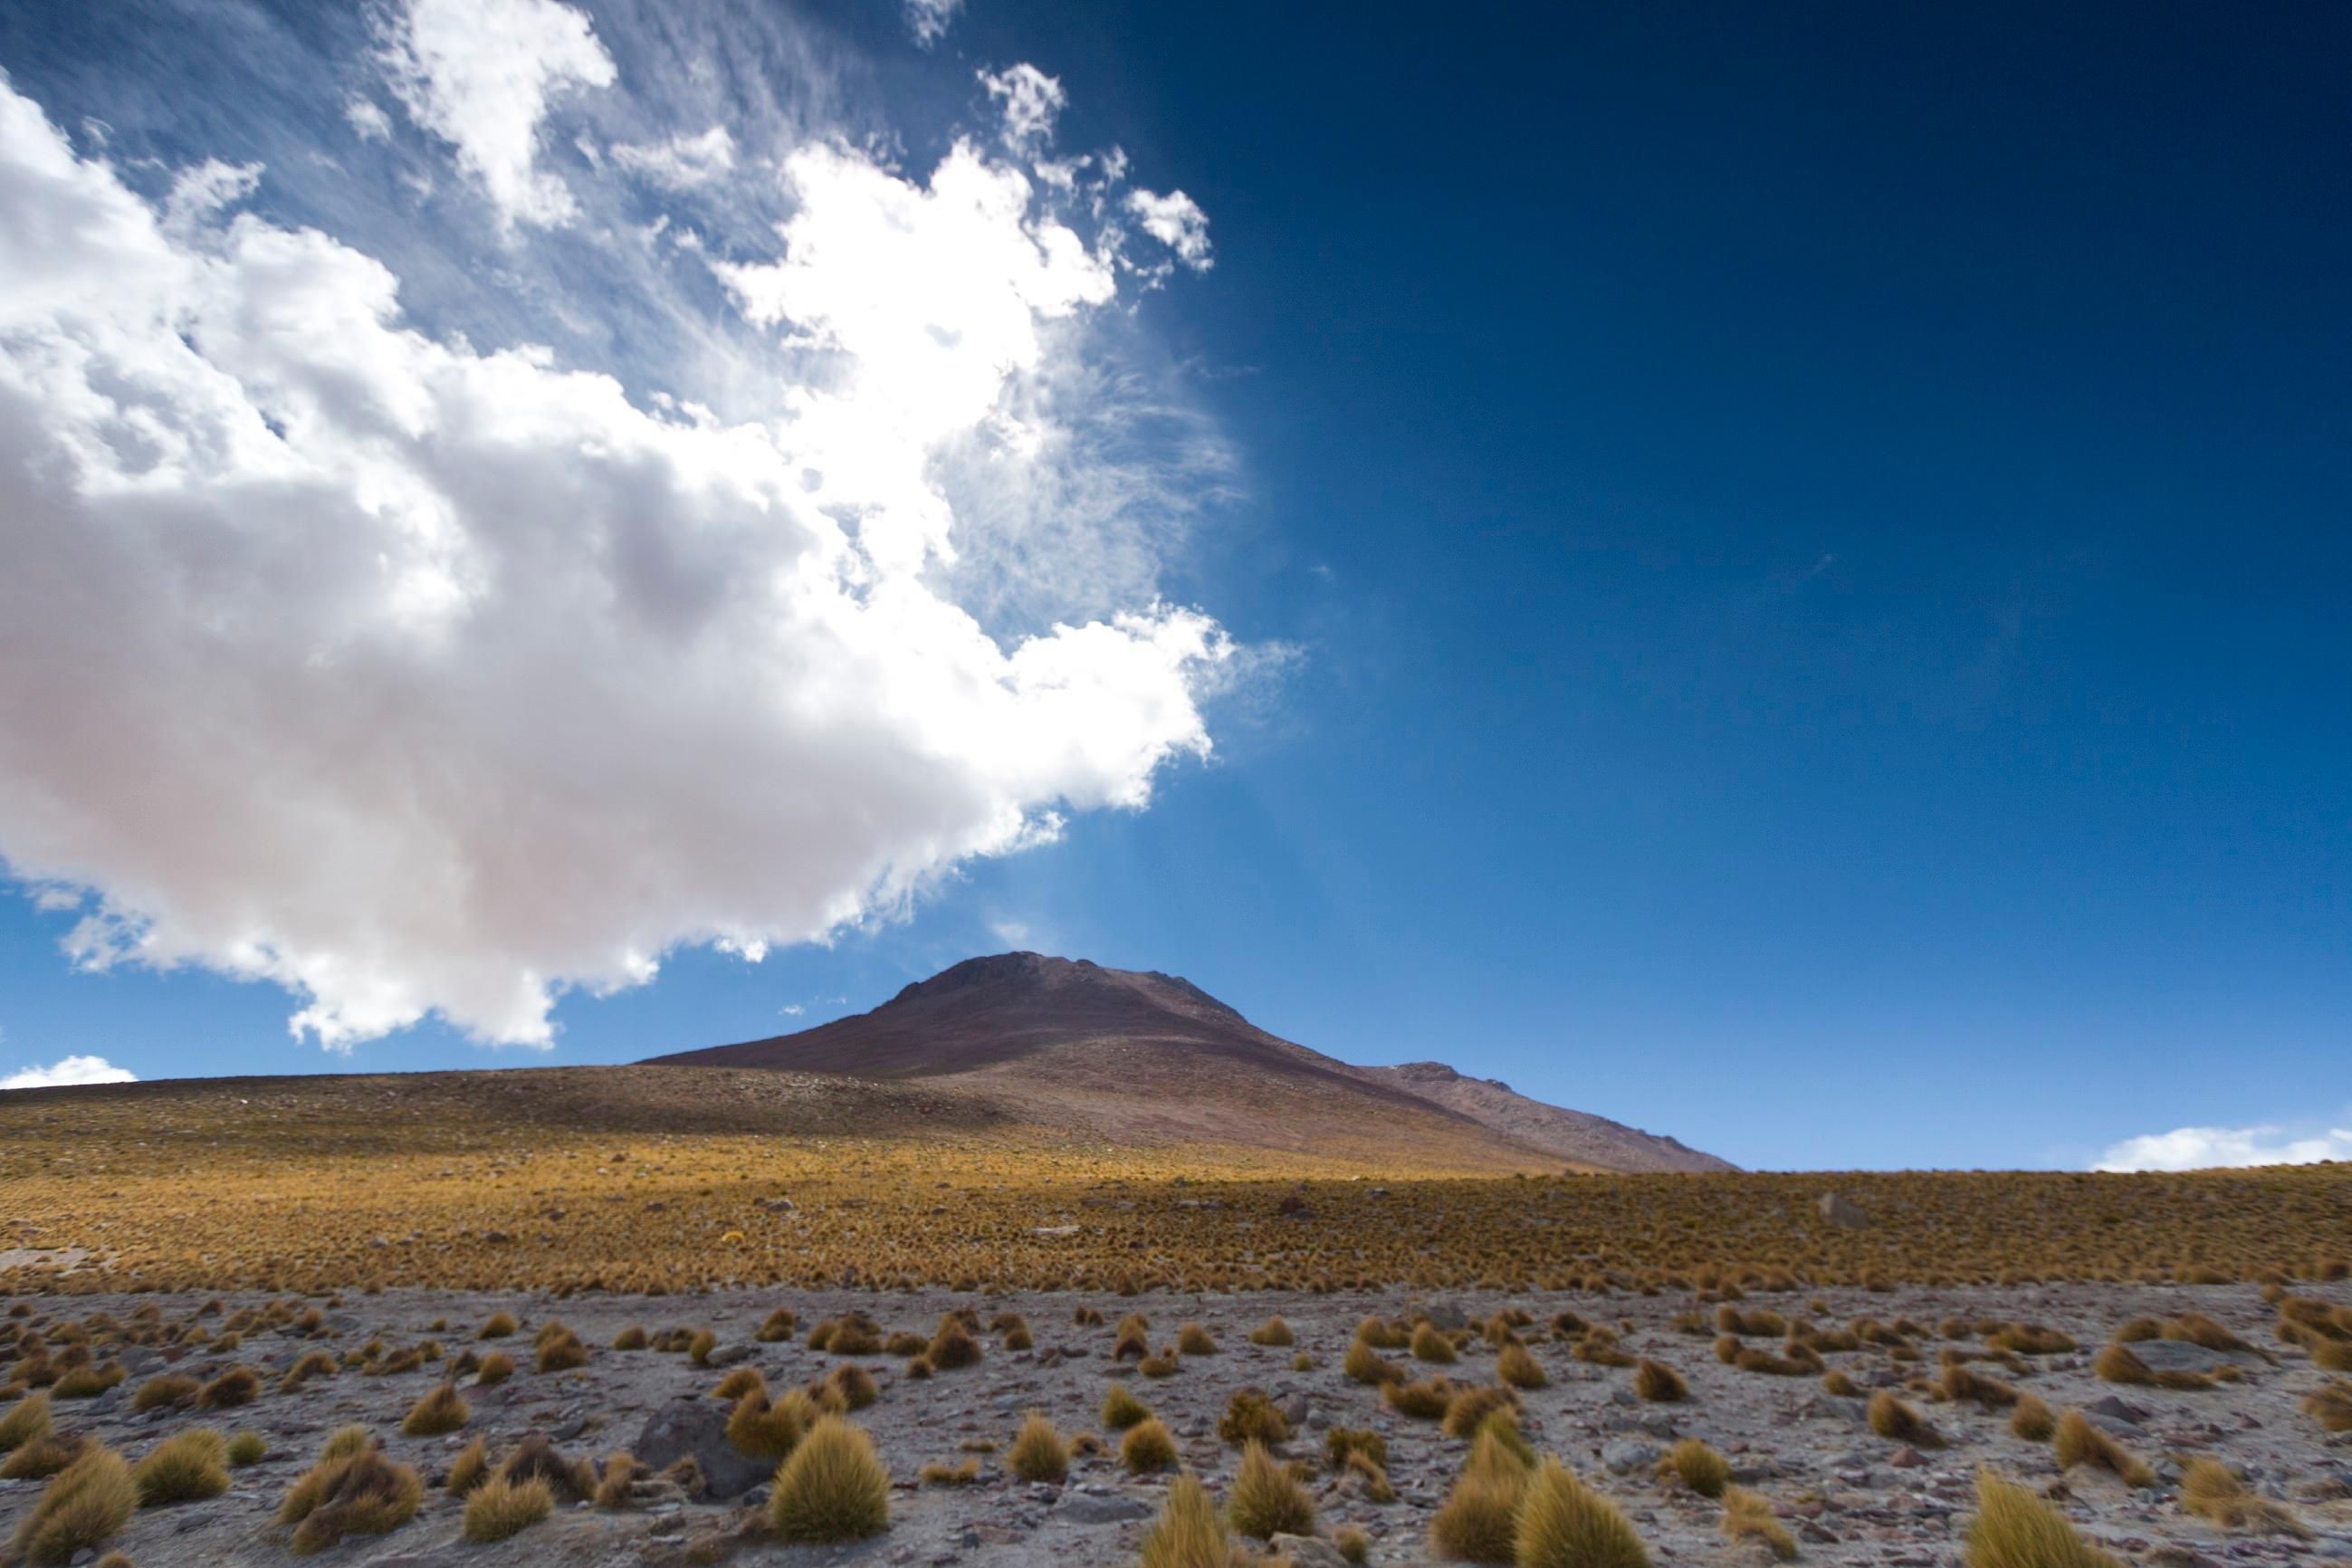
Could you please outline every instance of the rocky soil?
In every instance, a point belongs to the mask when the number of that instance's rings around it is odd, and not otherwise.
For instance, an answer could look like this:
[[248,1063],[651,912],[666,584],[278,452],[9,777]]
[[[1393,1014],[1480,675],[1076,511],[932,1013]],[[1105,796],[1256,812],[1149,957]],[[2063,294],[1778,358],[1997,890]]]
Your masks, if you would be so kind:
[[[688,1499],[665,1482],[640,1487],[641,1507],[612,1513],[579,1504],[497,1546],[461,1543],[458,1502],[436,1487],[416,1520],[385,1536],[352,1538],[315,1561],[417,1568],[445,1565],[683,1563],[765,1495],[759,1471],[725,1449],[717,1371],[672,1353],[604,1350],[625,1326],[712,1328],[716,1366],[755,1365],[778,1390],[818,1378],[839,1362],[800,1342],[754,1343],[752,1331],[773,1306],[791,1306],[807,1324],[852,1309],[925,1335],[955,1305],[1026,1314],[1036,1348],[1009,1352],[989,1333],[979,1365],[910,1382],[895,1356],[857,1357],[882,1385],[879,1401],[857,1414],[898,1482],[887,1533],[851,1548],[740,1547],[734,1562],[1030,1565],[1129,1563],[1166,1480],[1127,1479],[1110,1455],[1078,1459],[1064,1486],[1023,1485],[986,1454],[979,1483],[956,1489],[917,1486],[921,1464],[961,1459],[967,1442],[1007,1443],[1025,1410],[1041,1408],[1066,1432],[1096,1431],[1103,1392],[1121,1378],[1175,1430],[1188,1464],[1222,1493],[1237,1457],[1214,1434],[1228,1396],[1248,1384],[1268,1391],[1299,1428],[1287,1452],[1319,1461],[1327,1427],[1368,1426],[1386,1435],[1397,1501],[1377,1506],[1318,1473],[1322,1531],[1353,1521],[1370,1533],[1374,1564],[1431,1563],[1427,1526],[1458,1469],[1465,1445],[1391,1412],[1339,1364],[1360,1318],[1423,1310],[1443,1324],[1518,1306],[1537,1317],[1528,1339],[1552,1381],[1522,1395],[1526,1433],[1617,1499],[1661,1561],[1761,1564],[1761,1547],[1722,1540],[1719,1507],[1655,1476],[1657,1455],[1679,1436],[1701,1436],[1730,1457],[1738,1480],[1774,1499],[1805,1561],[1842,1568],[1942,1568],[1958,1562],[1976,1467],[1988,1462],[2053,1494],[2093,1540],[2153,1568],[2352,1560],[2352,1435],[2327,1436],[2296,1405],[2324,1376],[2269,1333],[2273,1315],[2252,1287],[2055,1287],[1821,1292],[1821,1321],[2001,1317],[2060,1329],[2082,1342],[2082,1352],[2033,1358],[2029,1376],[1987,1367],[2061,1409],[2078,1405],[2159,1472],[2158,1488],[2135,1493],[2099,1472],[2060,1473],[2047,1447],[2011,1436],[2003,1415],[1966,1405],[1919,1404],[1949,1446],[1923,1451],[1872,1435],[1861,1399],[1832,1396],[1817,1379],[1734,1370],[1671,1321],[1691,1302],[1671,1297],[1333,1295],[1091,1299],[1111,1321],[1131,1310],[1150,1315],[1155,1344],[1190,1320],[1207,1325],[1223,1347],[1156,1381],[1112,1361],[1109,1327],[1073,1327],[1074,1296],[967,1298],[856,1292],[553,1299],[409,1290],[352,1297],[327,1310],[321,1340],[265,1331],[226,1354],[190,1353],[171,1369],[205,1377],[241,1362],[270,1375],[307,1351],[441,1340],[454,1357],[494,1310],[521,1319],[524,1331],[504,1343],[523,1369],[495,1389],[462,1385],[473,1418],[454,1436],[412,1440],[397,1431],[404,1412],[441,1378],[436,1367],[383,1377],[346,1372],[232,1410],[132,1412],[131,1394],[168,1352],[131,1349],[125,1383],[96,1399],[57,1402],[60,1429],[89,1433],[135,1459],[164,1435],[193,1425],[265,1434],[272,1451],[218,1499],[141,1511],[114,1543],[144,1568],[290,1562],[274,1509],[329,1431],[363,1422],[432,1482],[476,1435],[500,1449],[532,1432],[592,1460],[625,1447],[654,1459],[693,1448],[727,1498]],[[2236,1355],[2243,1379],[2209,1391],[2120,1388],[2094,1379],[2090,1353],[2126,1318],[2200,1310],[2280,1357]],[[2178,1464],[2197,1453],[2219,1456],[2297,1514],[2310,1537],[2224,1531],[2177,1506]],[[1622,1348],[1672,1363],[1690,1383],[1687,1404],[1639,1403],[1628,1371],[1585,1364],[1540,1333],[1561,1310],[1626,1329]],[[541,1375],[530,1371],[530,1327],[558,1316],[594,1350],[585,1369]],[[152,1301],[173,1322],[198,1310],[202,1298],[78,1297],[30,1302],[59,1318],[101,1310],[122,1319]],[[1866,1390],[1913,1373],[1868,1349],[1828,1357]],[[1294,1350],[1253,1346],[1244,1333],[1278,1311],[1317,1366],[1294,1372]],[[0,1540],[32,1503],[41,1483],[0,1480]],[[1414,1367],[1473,1384],[1491,1376],[1491,1353],[1475,1345],[1453,1368]],[[1816,1292],[1743,1302],[1797,1315]],[[2335,1284],[2306,1290],[2346,1303],[2352,1291]]]

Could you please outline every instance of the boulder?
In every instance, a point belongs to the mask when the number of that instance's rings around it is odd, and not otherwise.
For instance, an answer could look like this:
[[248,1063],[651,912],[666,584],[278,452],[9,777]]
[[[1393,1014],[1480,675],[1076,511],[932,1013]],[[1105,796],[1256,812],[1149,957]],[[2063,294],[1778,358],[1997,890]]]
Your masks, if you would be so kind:
[[1659,1449],[1650,1443],[1635,1441],[1617,1441],[1605,1444],[1601,1453],[1602,1465],[1611,1474],[1622,1477],[1647,1471],[1654,1468],[1659,1458]]
[[650,1414],[628,1451],[641,1463],[658,1472],[684,1457],[691,1456],[700,1469],[708,1497],[730,1500],[772,1479],[774,1463],[743,1455],[726,1438],[727,1409],[709,1398],[688,1395],[673,1400]]
[[1128,1522],[1150,1518],[1154,1511],[1150,1505],[1139,1499],[1118,1493],[1071,1492],[1066,1494],[1055,1512],[1055,1517],[1077,1525],[1102,1525]]

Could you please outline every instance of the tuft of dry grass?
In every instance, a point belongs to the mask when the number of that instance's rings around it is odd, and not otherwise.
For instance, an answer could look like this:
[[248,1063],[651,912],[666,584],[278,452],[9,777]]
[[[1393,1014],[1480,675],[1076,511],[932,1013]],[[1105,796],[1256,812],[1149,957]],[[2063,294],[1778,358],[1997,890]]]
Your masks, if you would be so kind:
[[1922,1418],[1916,1410],[1885,1388],[1874,1393],[1867,1408],[1867,1420],[1872,1431],[1884,1438],[1910,1445],[1916,1448],[1937,1448],[1946,1445],[1942,1435]]
[[753,1334],[756,1342],[766,1343],[782,1342],[791,1340],[797,1331],[798,1316],[792,1309],[779,1306],[769,1313]]
[[1466,1440],[1475,1436],[1487,1418],[1497,1412],[1510,1413],[1515,1422],[1518,1404],[1516,1396],[1509,1389],[1497,1385],[1484,1385],[1457,1392],[1447,1402],[1441,1422],[1441,1430],[1445,1436]]
[[1664,1464],[1694,1492],[1709,1499],[1723,1497],[1732,1471],[1727,1458],[1702,1440],[1686,1437],[1678,1441],[1665,1457]]
[[492,1387],[503,1383],[513,1374],[515,1364],[511,1357],[503,1352],[493,1352],[482,1360],[475,1374],[476,1385],[479,1387]]
[[68,1563],[79,1552],[94,1549],[126,1526],[136,1508],[138,1494],[129,1466],[114,1449],[93,1446],[52,1478],[11,1535],[11,1554],[40,1568]]
[[[362,1429],[346,1428],[331,1438],[319,1461],[294,1483],[280,1505],[278,1522],[296,1526],[289,1545],[296,1555],[308,1555],[333,1545],[349,1534],[384,1534],[413,1518],[423,1498],[422,1482],[414,1468],[389,1461]],[[350,1434],[356,1431],[362,1447],[352,1447]]]
[[1724,1510],[1720,1528],[1727,1540],[1737,1541],[1752,1539],[1763,1542],[1778,1560],[1784,1562],[1793,1560],[1799,1553],[1794,1539],[1775,1515],[1769,1499],[1745,1489],[1731,1486],[1723,1493]]
[[1549,1384],[1549,1375],[1541,1363],[1523,1343],[1514,1342],[1504,1346],[1497,1356],[1496,1373],[1499,1381],[1512,1387],[1526,1390],[1541,1389]]
[[2029,1442],[2039,1443],[2050,1441],[2056,1426],[2056,1416],[2048,1405],[2038,1396],[2030,1393],[2020,1393],[2009,1424],[2009,1429],[2013,1436]]
[[460,1533],[467,1542],[483,1545],[505,1540],[548,1518],[553,1511],[554,1497],[546,1480],[534,1478],[514,1482],[494,1476],[478,1487],[465,1502]]
[[1028,1412],[1005,1455],[1007,1469],[1023,1481],[1058,1483],[1067,1477],[1071,1457],[1070,1445],[1053,1422],[1039,1410]]
[[724,1431],[731,1446],[748,1457],[781,1461],[789,1457],[818,1415],[808,1395],[797,1390],[789,1391],[780,1399],[772,1399],[763,1387],[747,1392],[734,1405]]
[[890,1475],[877,1456],[869,1436],[861,1429],[835,1417],[825,1417],[810,1429],[776,1473],[769,1505],[769,1524],[778,1541],[797,1544],[823,1544],[865,1539],[883,1532],[889,1525]]
[[628,1451],[617,1451],[607,1458],[592,1502],[597,1510],[607,1511],[622,1510],[633,1505],[635,1487],[644,1468]]
[[1612,1502],[1584,1485],[1555,1460],[1547,1459],[1530,1481],[1517,1520],[1516,1542],[1517,1568],[1649,1568],[1648,1552],[1633,1526]]
[[476,1489],[489,1477],[490,1462],[487,1439],[478,1436],[456,1458],[446,1479],[446,1489],[455,1496],[465,1497]]
[[248,1430],[237,1432],[228,1442],[226,1454],[226,1460],[232,1468],[247,1468],[267,1458],[269,1450],[267,1439],[258,1432]]
[[1964,1558],[1968,1568],[2124,1568],[2119,1560],[2088,1544],[2057,1509],[2024,1487],[1995,1476],[1990,1469],[1979,1469],[1976,1483],[1978,1514],[1967,1531]]
[[158,1442],[133,1468],[131,1474],[142,1508],[213,1498],[227,1490],[232,1483],[226,1462],[227,1442],[220,1433],[207,1428],[190,1428]]
[[2249,1492],[2238,1477],[2219,1460],[2204,1455],[2189,1458],[2183,1468],[2180,1490],[2180,1506],[2227,1529],[2243,1529],[2309,1539],[2311,1532],[2285,1506]]
[[2019,1390],[2003,1381],[1975,1373],[1965,1364],[1952,1364],[1945,1367],[1937,1385],[1946,1400],[1976,1404],[1989,1411],[2013,1407],[2021,1398]]
[[147,1380],[135,1391],[131,1400],[131,1408],[135,1412],[193,1405],[201,1386],[197,1379],[182,1373],[163,1373]]
[[1268,1318],[1265,1322],[1250,1331],[1246,1337],[1250,1342],[1256,1345],[1273,1347],[1290,1347],[1296,1342],[1293,1330],[1282,1317],[1276,1315]]
[[250,1367],[240,1364],[227,1369],[201,1388],[195,1400],[196,1409],[205,1411],[241,1406],[251,1403],[258,1394],[261,1387],[259,1374]]
[[712,1390],[711,1398],[731,1402],[754,1390],[764,1393],[769,1390],[764,1376],[757,1367],[746,1364],[731,1369]]
[[1115,1382],[1106,1394],[1098,1412],[1100,1422],[1107,1429],[1123,1431],[1149,1418],[1151,1414],[1150,1407],[1136,1396],[1124,1383]]
[[546,1482],[561,1501],[579,1501],[592,1499],[599,1481],[594,1468],[588,1461],[564,1456],[543,1434],[527,1434],[499,1463],[493,1474],[511,1484],[535,1479]]
[[1354,1382],[1375,1386],[1405,1382],[1409,1375],[1403,1368],[1383,1357],[1370,1342],[1360,1336],[1352,1342],[1343,1359],[1342,1371]]
[[2059,1419],[2053,1438],[2053,1454],[2062,1469],[2071,1469],[2080,1464],[2111,1471],[2135,1489],[2154,1487],[2156,1478],[2150,1468],[2095,1425],[2082,1410],[2070,1408]]
[[1414,1326],[1410,1342],[1410,1352],[1414,1359],[1439,1364],[1453,1364],[1458,1360],[1458,1354],[1451,1339],[1432,1323],[1424,1321]]
[[[2218,1381],[2235,1381],[2234,1376],[2223,1377],[2215,1373],[2152,1368],[2125,1343],[2117,1342],[2104,1346],[2094,1359],[2093,1371],[2101,1380],[2129,1385],[2158,1386],[2179,1390],[2212,1389]],[[2234,1367],[2226,1371],[2234,1374]]]
[[2352,1383],[2334,1381],[2307,1394],[2300,1405],[2303,1411],[2314,1418],[2328,1433],[2352,1432]]
[[1849,1398],[1861,1398],[1864,1392],[1843,1369],[1833,1369],[1824,1373],[1822,1382],[1823,1389],[1832,1395]]
[[342,1365],[334,1356],[323,1351],[313,1350],[297,1359],[280,1379],[278,1386],[279,1394],[291,1394],[299,1391],[315,1378],[338,1376]]
[[[1517,1549],[1517,1522],[1533,1471],[1520,1453],[1496,1435],[1481,1432],[1446,1500],[1430,1521],[1431,1548],[1441,1557],[1475,1563],[1500,1564],[1513,1563]],[[1351,1453],[1351,1465],[1364,1456]]]
[[1456,1393],[1454,1386],[1444,1377],[1434,1377],[1424,1381],[1387,1383],[1381,1385],[1382,1401],[1399,1414],[1412,1419],[1439,1420],[1444,1417]]
[[551,1334],[543,1331],[535,1352],[534,1363],[535,1371],[542,1374],[574,1369],[586,1365],[590,1359],[589,1350],[572,1330],[552,1323],[549,1326],[561,1331]]
[[1291,1436],[1286,1419],[1264,1390],[1252,1384],[1236,1391],[1231,1397],[1216,1428],[1221,1440],[1230,1446],[1239,1446],[1254,1441],[1271,1447],[1282,1444]]
[[414,1437],[435,1436],[458,1430],[470,1419],[470,1408],[451,1383],[444,1382],[420,1398],[404,1415],[400,1429],[404,1435]]
[[1645,1357],[1637,1361],[1633,1380],[1633,1389],[1639,1398],[1650,1402],[1678,1403],[1688,1399],[1689,1390],[1685,1381],[1672,1366]]
[[1120,1463],[1131,1474],[1144,1474],[1173,1468],[1180,1456],[1172,1433],[1157,1416],[1147,1415],[1126,1430],[1119,1447]]
[[1138,1568],[1237,1568],[1239,1558],[1224,1523],[1204,1487],[1196,1478],[1184,1474],[1171,1485],[1160,1510],[1141,1542]]
[[982,1358],[982,1349],[961,1317],[951,1313],[942,1318],[925,1352],[935,1370],[945,1371],[965,1368],[978,1363]]
[[1340,1525],[1331,1532],[1331,1543],[1348,1563],[1359,1565],[1368,1563],[1370,1545],[1370,1538],[1363,1527],[1350,1523]]
[[631,1325],[621,1330],[615,1336],[611,1344],[611,1350],[625,1352],[646,1351],[650,1343],[648,1333],[642,1326]]
[[1205,1326],[1196,1321],[1187,1321],[1180,1327],[1176,1342],[1178,1352],[1183,1355],[1210,1355],[1219,1353],[1220,1348],[1213,1337]]
[[1227,1518],[1234,1531],[1265,1541],[1277,1534],[1312,1535],[1317,1513],[1308,1493],[1288,1468],[1262,1443],[1252,1441],[1245,1444],[1227,1500]]
[[47,1436],[53,1429],[52,1401],[47,1391],[37,1390],[22,1395],[0,1419],[0,1453],[10,1453],[37,1438]]
[[475,1337],[481,1342],[509,1337],[519,1331],[520,1324],[510,1314],[501,1310],[495,1312],[481,1325]]

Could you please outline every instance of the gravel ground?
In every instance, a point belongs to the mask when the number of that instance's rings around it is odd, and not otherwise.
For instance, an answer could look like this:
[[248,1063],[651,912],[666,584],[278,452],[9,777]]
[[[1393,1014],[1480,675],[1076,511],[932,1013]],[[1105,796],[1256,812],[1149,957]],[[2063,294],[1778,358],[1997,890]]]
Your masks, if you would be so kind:
[[[2085,1351],[2034,1359],[2025,1378],[1988,1367],[2060,1409],[2081,1405],[2160,1473],[2158,1489],[2134,1493],[2099,1474],[2060,1475],[2047,1447],[2011,1436],[2004,1415],[1965,1405],[1920,1404],[1949,1446],[1918,1452],[1870,1433],[1861,1400],[1829,1395],[1817,1379],[1736,1371],[1670,1321],[1687,1299],[1571,1296],[1256,1295],[1088,1300],[1110,1319],[1144,1311],[1159,1344],[1189,1320],[1206,1324],[1223,1346],[1156,1382],[1112,1362],[1110,1328],[1072,1326],[1076,1297],[1045,1294],[988,1299],[844,1292],[573,1299],[404,1291],[350,1299],[327,1311],[327,1340],[260,1331],[230,1354],[189,1354],[173,1368],[203,1378],[240,1362],[271,1374],[308,1350],[440,1338],[455,1356],[493,1310],[510,1311],[526,1328],[505,1345],[525,1368],[499,1388],[464,1388],[473,1419],[453,1436],[411,1440],[397,1424],[439,1373],[337,1376],[228,1412],[133,1414],[130,1395],[164,1356],[134,1349],[129,1381],[99,1399],[57,1402],[60,1429],[89,1433],[136,1458],[163,1436],[192,1425],[264,1433],[273,1451],[218,1499],[141,1511],[114,1543],[143,1568],[289,1562],[287,1532],[272,1521],[278,1501],[336,1426],[364,1422],[433,1482],[475,1435],[499,1448],[534,1431],[590,1459],[642,1445],[648,1422],[724,1406],[706,1396],[722,1373],[677,1354],[603,1350],[625,1326],[712,1328],[721,1363],[757,1366],[778,1391],[821,1376],[839,1360],[793,1342],[754,1343],[751,1333],[773,1306],[791,1306],[807,1324],[852,1309],[924,1335],[951,1306],[1026,1314],[1036,1348],[1007,1352],[990,1333],[981,1364],[911,1382],[896,1356],[856,1357],[882,1384],[879,1401],[858,1414],[897,1480],[888,1532],[850,1548],[740,1547],[734,1562],[1052,1565],[1130,1563],[1166,1480],[1127,1479],[1109,1455],[1079,1459],[1062,1487],[1014,1482],[990,1454],[980,1483],[961,1489],[917,1488],[919,1466],[959,1459],[967,1440],[1008,1441],[1024,1411],[1041,1408],[1066,1432],[1095,1431],[1103,1392],[1121,1378],[1174,1429],[1188,1464],[1222,1493],[1237,1457],[1216,1439],[1215,1421],[1234,1390],[1254,1384],[1287,1405],[1299,1429],[1286,1452],[1318,1460],[1328,1426],[1371,1426],[1387,1436],[1397,1501],[1377,1506],[1318,1474],[1320,1528],[1361,1524],[1378,1565],[1431,1563],[1426,1529],[1465,1451],[1431,1423],[1402,1419],[1339,1368],[1358,1320],[1424,1310],[1443,1322],[1517,1306],[1537,1317],[1528,1339],[1552,1382],[1522,1396],[1527,1435],[1618,1500],[1661,1562],[1766,1563],[1761,1547],[1719,1537],[1719,1508],[1654,1476],[1655,1455],[1680,1436],[1703,1437],[1730,1457],[1738,1480],[1774,1499],[1807,1562],[1843,1567],[1935,1568],[1958,1562],[1977,1466],[1987,1461],[2054,1495],[2093,1540],[2158,1568],[2260,1562],[2352,1563],[2352,1434],[2329,1437],[2296,1405],[2324,1376],[2269,1332],[2273,1315],[2252,1287],[2065,1287],[1819,1292],[1822,1321],[2001,1317],[2066,1331]],[[352,1538],[314,1561],[394,1565],[677,1563],[765,1494],[696,1500],[652,1485],[639,1509],[603,1513],[582,1504],[493,1547],[460,1542],[457,1501],[436,1489],[415,1521],[385,1536]],[[2117,1387],[2093,1379],[2089,1353],[2128,1317],[2208,1313],[2281,1359],[2242,1356],[2243,1381],[2205,1392]],[[2221,1457],[2305,1521],[2310,1539],[2226,1532],[2178,1508],[2178,1460],[2200,1452]],[[1674,1364],[1690,1383],[1686,1404],[1638,1403],[1628,1371],[1586,1365],[1539,1335],[1559,1310],[1629,1328],[1622,1348]],[[542,1375],[529,1371],[530,1326],[559,1316],[595,1351],[586,1369]],[[202,1299],[84,1296],[31,1303],[60,1316],[158,1304],[176,1321]],[[1291,1350],[1249,1345],[1246,1331],[1278,1311],[1317,1366],[1294,1372]],[[1829,1356],[1866,1389],[1901,1379],[1875,1350]],[[0,1536],[31,1506],[41,1483],[0,1481]],[[1454,1368],[1433,1368],[1471,1384],[1491,1378],[1491,1352],[1475,1345]],[[1816,1292],[1741,1302],[1797,1316]],[[2341,1284],[2307,1291],[2352,1301]]]

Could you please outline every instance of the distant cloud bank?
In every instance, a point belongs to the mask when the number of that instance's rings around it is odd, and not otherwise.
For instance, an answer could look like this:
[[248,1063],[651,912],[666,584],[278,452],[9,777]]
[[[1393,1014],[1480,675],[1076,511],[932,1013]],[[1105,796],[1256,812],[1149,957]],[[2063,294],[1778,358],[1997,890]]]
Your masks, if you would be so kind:
[[2311,1135],[2294,1137],[2277,1125],[2263,1124],[2242,1128],[2189,1127],[2129,1139],[2111,1146],[2093,1168],[2102,1172],[2171,1172],[2227,1167],[2312,1163],[2326,1161],[2352,1161],[2352,1130],[2339,1128]]
[[47,1067],[32,1066],[0,1079],[0,1091],[51,1087],[132,1082],[138,1081],[135,1073],[114,1066],[101,1057],[91,1055],[68,1056]]

